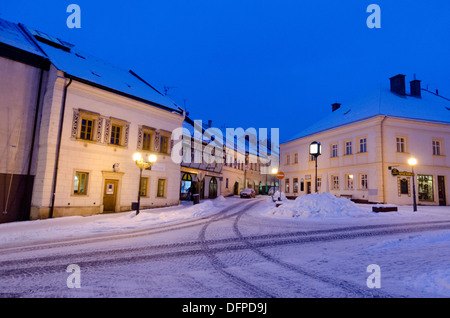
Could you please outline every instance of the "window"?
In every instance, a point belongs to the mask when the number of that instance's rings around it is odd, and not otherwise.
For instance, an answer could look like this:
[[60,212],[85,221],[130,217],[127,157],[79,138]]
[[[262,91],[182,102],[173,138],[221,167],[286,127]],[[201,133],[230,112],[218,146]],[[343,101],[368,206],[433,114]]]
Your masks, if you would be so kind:
[[353,174],[346,174],[345,177],[345,182],[346,180],[345,187],[346,189],[351,190],[353,189],[353,181],[354,177]]
[[293,158],[294,162],[292,163],[297,164],[298,164],[298,153],[294,153],[294,160]]
[[142,177],[140,181],[140,196],[143,197],[147,197],[148,179],[147,177]]
[[360,138],[359,141],[359,153],[366,153],[367,151],[367,139],[365,138]]
[[410,181],[408,176],[408,178],[404,177],[398,177],[398,195],[400,196],[403,194],[410,196],[410,188],[409,183]]
[[309,154],[309,161],[315,161],[316,157],[313,155]]
[[290,154],[286,154],[285,157],[285,159],[286,165],[290,165]]
[[364,190],[368,189],[368,178],[367,174],[360,174],[360,189]]
[[433,176],[429,175],[419,175],[417,176],[418,184],[418,197],[420,201],[432,201],[434,200],[433,191]]
[[188,193],[188,192],[192,185],[192,177],[189,173],[185,173],[182,178],[181,185],[181,193],[184,194]]
[[331,180],[332,180],[331,184],[331,188],[334,190],[338,190],[339,188],[339,176],[331,176]]
[[122,126],[117,125],[113,124],[111,127],[110,144],[116,145],[120,145],[121,144]]
[[89,173],[83,172],[76,172],[74,179],[74,194],[82,195],[86,195],[87,194],[88,174]]
[[432,143],[432,151],[433,155],[438,156],[442,155],[441,154],[441,144],[440,140],[433,140]]
[[406,141],[405,137],[396,137],[396,146],[397,152],[401,153],[405,153],[406,151]]
[[317,190],[318,192],[321,187],[321,177],[317,177]]
[[286,179],[285,184],[285,192],[288,193],[289,193],[290,185],[290,180],[288,179]]
[[338,157],[338,145],[336,144],[332,144],[331,147],[331,158],[335,158]]
[[352,142],[350,141],[346,141],[345,144],[345,155],[352,155]]
[[160,152],[163,153],[168,153],[169,138],[166,136],[161,136],[160,139]]
[[83,118],[82,119],[81,124],[80,139],[87,140],[92,140],[93,138],[93,134],[94,120]]
[[164,179],[158,179],[157,196],[158,197],[165,197],[165,192],[166,180]]
[[298,178],[293,178],[293,193],[298,193]]
[[152,135],[150,131],[143,131],[142,150],[151,151],[151,145]]

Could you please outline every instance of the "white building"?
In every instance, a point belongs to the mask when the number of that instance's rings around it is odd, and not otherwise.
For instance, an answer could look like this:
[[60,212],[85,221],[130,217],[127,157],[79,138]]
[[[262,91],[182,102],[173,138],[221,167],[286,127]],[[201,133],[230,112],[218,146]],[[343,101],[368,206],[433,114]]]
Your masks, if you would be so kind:
[[318,192],[329,192],[337,196],[343,196],[364,202],[377,202],[403,205],[412,204],[412,169],[407,160],[412,157],[417,158],[417,164],[414,168],[417,199],[418,204],[427,205],[449,205],[450,152],[450,100],[420,87],[420,80],[410,81],[410,94],[406,94],[404,75],[399,74],[390,79],[390,88],[379,89],[348,105],[332,104],[332,113],[280,145],[281,169],[287,175],[282,183],[287,196],[295,197],[315,191],[315,160],[309,154],[309,144],[314,141],[321,142],[322,153],[318,158]]
[[[22,42],[26,42],[43,56],[50,66],[45,72],[45,82],[42,89],[42,102],[38,118],[36,157],[30,215],[31,219],[71,215],[82,215],[130,210],[132,202],[137,201],[139,186],[141,182],[141,208],[157,207],[178,204],[180,165],[173,162],[170,156],[172,130],[182,125],[184,114],[174,103],[133,72],[120,69],[78,50],[74,45],[19,24],[16,42],[9,45],[20,47]],[[34,83],[27,88],[37,90],[39,70],[29,69],[30,76],[22,70],[23,66],[5,56],[1,61],[8,69],[2,69],[2,77],[17,78],[19,83],[27,81]],[[11,94],[14,103],[19,105],[22,112],[28,115],[28,110],[36,105],[23,102],[24,92],[10,84],[7,91],[2,89],[2,110],[11,108],[4,101],[4,96]],[[158,157],[151,170],[143,171],[143,178],[139,180],[139,170],[132,158],[135,152],[140,152],[146,157],[152,153]],[[14,124],[20,127],[30,127],[31,121],[20,120]],[[13,24],[8,23],[9,28],[13,29]],[[12,127],[7,133],[12,134]],[[29,143],[27,138],[23,143]]]

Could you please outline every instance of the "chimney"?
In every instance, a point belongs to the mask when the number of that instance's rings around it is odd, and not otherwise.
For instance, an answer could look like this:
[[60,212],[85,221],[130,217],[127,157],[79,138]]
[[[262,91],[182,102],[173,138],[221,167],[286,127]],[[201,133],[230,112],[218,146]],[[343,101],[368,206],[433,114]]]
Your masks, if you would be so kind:
[[401,74],[399,74],[390,78],[390,88],[391,92],[404,96],[406,95],[405,86],[405,75]]
[[411,81],[410,82],[410,92],[411,96],[419,98],[421,98],[421,87],[420,80],[415,79]]
[[332,112],[333,112],[340,108],[341,104],[339,103],[333,103],[332,106]]

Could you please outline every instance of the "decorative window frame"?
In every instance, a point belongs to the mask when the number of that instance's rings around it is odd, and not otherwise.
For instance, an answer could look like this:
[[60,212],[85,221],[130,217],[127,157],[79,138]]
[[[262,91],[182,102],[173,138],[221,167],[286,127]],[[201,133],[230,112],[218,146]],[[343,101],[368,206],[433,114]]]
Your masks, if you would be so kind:
[[[105,143],[111,146],[126,148],[128,147],[130,123],[124,120],[112,117],[108,117],[110,118],[105,118],[105,124],[104,143]],[[112,126],[114,125],[122,127],[122,133],[121,133],[119,145],[112,144],[110,138],[111,138],[111,134]]]
[[[86,142],[102,143],[102,138],[104,122],[104,118],[98,113],[82,109],[73,109],[73,115],[71,133],[71,139]],[[81,131],[81,125],[83,119],[92,120],[93,124],[92,139],[80,139]]]

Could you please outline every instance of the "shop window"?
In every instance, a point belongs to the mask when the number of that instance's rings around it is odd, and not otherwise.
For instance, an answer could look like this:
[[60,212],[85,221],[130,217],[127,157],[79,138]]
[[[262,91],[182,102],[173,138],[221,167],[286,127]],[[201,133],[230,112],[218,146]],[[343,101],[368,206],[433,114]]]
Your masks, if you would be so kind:
[[433,188],[433,176],[429,175],[419,175],[417,176],[418,186],[418,199],[421,201],[434,201]]
[[185,173],[182,178],[181,185],[181,193],[184,194],[188,193],[188,192],[192,185],[192,177],[189,173]]

